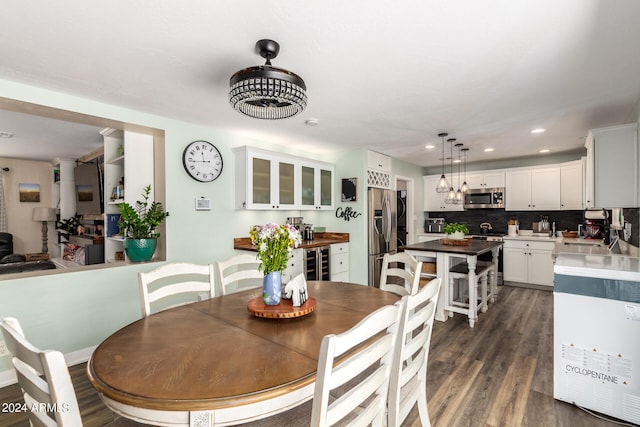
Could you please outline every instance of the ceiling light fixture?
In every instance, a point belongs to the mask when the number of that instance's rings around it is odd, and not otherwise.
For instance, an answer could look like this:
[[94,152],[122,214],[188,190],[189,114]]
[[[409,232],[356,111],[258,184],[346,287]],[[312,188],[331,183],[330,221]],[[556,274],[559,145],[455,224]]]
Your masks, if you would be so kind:
[[271,66],[271,59],[276,58],[279,52],[279,44],[273,40],[263,39],[256,42],[256,49],[262,57],[266,59],[265,65],[246,68],[234,73],[230,80],[229,102],[234,109],[247,116],[262,119],[282,119],[291,117],[298,114],[304,110],[307,104],[306,86],[302,78],[296,74],[287,70]]
[[449,133],[438,133],[438,137],[441,137],[442,143],[442,174],[437,184],[436,189],[436,193],[444,193],[449,191],[449,184],[445,176],[444,169],[444,139]]
[[425,149],[431,149],[435,148],[435,145],[431,144],[429,144],[425,146]]
[[458,204],[463,204],[464,200],[464,194],[461,188],[460,183],[460,165],[461,161],[460,157],[460,153],[461,147],[464,145],[462,143],[458,143],[454,145],[458,148],[458,157],[457,161],[458,165],[458,189],[455,194],[455,203]]
[[539,150],[539,153],[546,153],[550,152],[550,149],[543,149]]
[[467,153],[469,150],[469,148],[462,148],[461,151],[463,152],[464,170],[464,181],[460,189],[465,194],[470,192],[470,186],[467,184],[466,179],[466,171]]
[[532,134],[537,134],[545,132],[545,129],[543,128],[536,128],[532,130],[531,131]]
[[305,125],[306,124],[309,126],[315,126],[319,124],[319,120],[315,118],[310,118],[305,121]]
[[[450,204],[457,204],[456,196],[456,192],[453,187],[453,178],[452,179],[451,184],[449,188],[447,198],[445,199],[445,203]],[[453,144],[456,140],[455,138],[451,138],[447,140],[450,144],[450,174],[452,178],[453,176]]]
[[485,147],[484,152],[493,152],[494,150],[494,148],[486,148]]

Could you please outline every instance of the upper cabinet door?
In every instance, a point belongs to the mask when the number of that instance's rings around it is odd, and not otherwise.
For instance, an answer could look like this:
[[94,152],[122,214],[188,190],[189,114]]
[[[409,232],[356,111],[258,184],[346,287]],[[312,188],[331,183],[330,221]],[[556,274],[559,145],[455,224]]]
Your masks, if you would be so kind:
[[523,169],[507,171],[505,179],[506,183],[505,210],[560,210],[560,167],[551,167],[549,168],[543,168]]
[[284,157],[280,157],[272,153],[247,147],[242,147],[235,152],[236,178],[236,209],[296,209],[298,205],[296,199],[298,180],[297,175],[298,171],[295,160]]
[[583,172],[582,161],[577,161],[572,164],[561,166],[560,171],[560,185],[561,207],[562,210],[582,210],[584,207],[583,195],[584,197],[583,184]]
[[598,208],[637,208],[640,204],[640,184],[638,133],[638,123],[595,129],[590,132],[586,142],[587,154],[587,179],[592,180],[588,184],[589,195],[588,197],[589,205]]
[[320,162],[304,161],[299,162],[301,182],[301,209],[306,210],[328,210],[333,209],[334,204],[333,200],[334,176],[334,169],[333,165]]
[[466,178],[467,183],[471,189],[490,188],[499,188],[505,186],[505,173],[502,171],[496,171],[494,172],[481,172],[467,173]]

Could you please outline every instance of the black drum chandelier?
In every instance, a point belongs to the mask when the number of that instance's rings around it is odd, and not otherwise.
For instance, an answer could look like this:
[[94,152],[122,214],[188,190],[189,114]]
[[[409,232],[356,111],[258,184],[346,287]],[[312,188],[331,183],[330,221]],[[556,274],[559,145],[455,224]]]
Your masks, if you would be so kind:
[[279,50],[279,44],[273,40],[263,39],[256,42],[256,50],[266,61],[265,65],[246,68],[239,71],[232,75],[230,82],[229,102],[234,109],[247,116],[262,119],[283,119],[297,115],[305,109],[307,103],[306,86],[302,78],[296,74],[287,70],[271,66],[271,59],[277,57]]

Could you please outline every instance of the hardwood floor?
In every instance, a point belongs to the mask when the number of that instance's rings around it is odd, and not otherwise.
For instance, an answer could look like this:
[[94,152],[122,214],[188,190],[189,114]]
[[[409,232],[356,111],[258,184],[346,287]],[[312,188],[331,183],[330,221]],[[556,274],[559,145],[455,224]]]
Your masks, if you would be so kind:
[[[477,325],[472,329],[463,315],[456,315],[445,322],[435,322],[429,358],[427,395],[432,426],[559,426],[604,427],[618,424],[596,418],[571,405],[553,399],[553,293],[549,291],[503,286],[496,303],[492,304],[487,313],[481,313]],[[86,377],[85,364],[70,368],[85,426],[103,426],[114,421],[122,422],[102,404]],[[302,410],[254,423],[255,426],[308,426],[309,419],[304,416],[310,405],[306,405]],[[25,414],[0,413],[0,426],[29,426]],[[17,384],[0,390],[0,402],[21,402],[21,395]],[[415,408],[406,422],[406,426],[420,426]]]

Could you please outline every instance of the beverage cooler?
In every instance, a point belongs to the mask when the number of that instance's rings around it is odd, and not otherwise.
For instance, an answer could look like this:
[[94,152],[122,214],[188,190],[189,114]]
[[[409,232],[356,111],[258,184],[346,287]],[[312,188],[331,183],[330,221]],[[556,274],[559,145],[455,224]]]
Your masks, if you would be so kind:
[[304,250],[304,267],[306,280],[330,280],[330,246],[321,246],[323,247],[308,248]]

